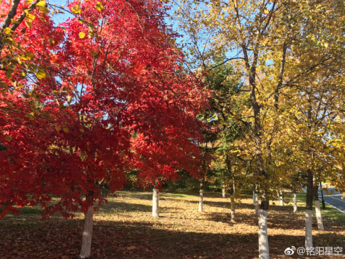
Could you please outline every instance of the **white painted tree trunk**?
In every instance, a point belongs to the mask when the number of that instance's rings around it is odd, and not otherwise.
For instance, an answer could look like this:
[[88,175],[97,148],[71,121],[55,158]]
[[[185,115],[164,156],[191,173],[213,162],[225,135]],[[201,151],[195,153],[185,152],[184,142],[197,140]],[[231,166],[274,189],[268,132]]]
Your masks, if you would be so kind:
[[159,190],[155,188],[153,190],[152,211],[152,216],[155,217],[159,217]]
[[305,218],[306,224],[306,230],[305,235],[306,239],[305,240],[305,244],[306,248],[308,248],[313,247],[312,230],[312,211],[310,210],[306,210]]
[[231,220],[232,222],[235,221],[235,205],[234,194],[232,194],[231,197]]
[[294,195],[293,201],[294,203],[293,208],[293,212],[296,213],[298,209],[297,206],[297,196],[295,192]]
[[260,209],[259,214],[259,230],[258,234],[259,242],[259,259],[268,259],[270,258],[269,251],[268,237],[267,230],[267,210]]
[[318,229],[320,230],[324,230],[324,228],[322,218],[321,211],[320,207],[319,200],[314,200],[314,202],[316,214]]
[[82,239],[82,245],[80,254],[80,258],[89,258],[91,255],[92,234],[93,230],[93,207],[91,206],[85,215],[84,224],[84,229]]
[[225,186],[223,183],[222,190],[222,198],[226,198],[225,190],[226,192],[225,187]]
[[283,206],[284,206],[283,193],[282,189],[281,191],[280,189],[280,205]]
[[256,216],[259,216],[259,205],[258,196],[259,195],[255,194],[255,210]]
[[200,189],[199,204],[199,212],[203,212],[203,189]]

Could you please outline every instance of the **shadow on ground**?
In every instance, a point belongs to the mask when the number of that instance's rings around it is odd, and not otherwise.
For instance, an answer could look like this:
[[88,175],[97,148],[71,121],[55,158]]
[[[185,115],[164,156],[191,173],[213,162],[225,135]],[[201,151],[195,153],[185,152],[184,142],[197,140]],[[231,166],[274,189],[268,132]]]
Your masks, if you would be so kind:
[[[257,239],[257,234],[220,234],[185,232],[181,232],[169,230],[155,229],[154,223],[132,223],[108,221],[97,221],[94,226],[92,250],[93,258],[125,259],[132,258],[177,259],[197,258],[201,259],[244,258],[256,258],[258,254]],[[41,223],[38,227],[26,226],[17,231],[10,231],[5,227],[0,234],[0,258],[14,259],[23,258],[50,258],[73,259],[78,255],[81,242],[83,220],[62,220],[48,223]],[[304,242],[304,237],[284,235],[269,236],[271,258],[286,258],[283,253],[285,249],[290,246],[301,247]],[[314,235],[314,246],[323,245],[326,239],[328,244],[339,245],[339,237],[328,234]]]

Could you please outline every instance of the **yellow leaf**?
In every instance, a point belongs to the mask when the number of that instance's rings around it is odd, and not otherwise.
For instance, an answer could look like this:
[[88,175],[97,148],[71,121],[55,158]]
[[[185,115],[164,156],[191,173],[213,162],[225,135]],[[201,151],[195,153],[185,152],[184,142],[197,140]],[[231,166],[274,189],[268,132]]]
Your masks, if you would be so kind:
[[4,29],[3,32],[8,35],[9,34],[13,31],[11,29],[7,27],[7,28]]
[[79,34],[79,38],[82,39],[85,37],[85,33],[84,32],[80,32]]
[[97,2],[95,6],[95,7],[98,11],[102,11],[104,9],[103,5],[99,2]]
[[30,3],[34,0],[26,0],[25,3],[30,4],[32,4]]
[[71,8],[71,9],[74,14],[80,14],[81,13],[81,9],[80,9],[79,5],[76,5]]
[[35,16],[29,13],[28,13],[25,18],[26,21],[30,23],[32,23],[34,21],[35,17]]
[[63,131],[66,133],[70,132],[68,131],[70,130],[66,127],[63,127]]
[[58,131],[62,130],[61,129],[61,127],[57,125],[56,127],[55,125],[55,129]]
[[12,137],[8,135],[5,137],[6,141],[10,142],[12,139]]
[[39,7],[40,14],[41,13],[45,14],[49,13],[49,11],[44,5],[43,7]]
[[30,60],[35,57],[34,53],[30,52],[32,51],[27,51],[25,54],[25,56],[21,56],[21,59],[26,60]]
[[36,6],[39,7],[45,7],[46,3],[46,1],[41,1],[37,3]]
[[93,56],[97,56],[98,52],[96,51],[91,51],[91,55]]
[[24,85],[20,85],[15,88],[18,89],[24,88]]
[[30,22],[26,21],[25,22],[25,23],[29,29],[30,27],[31,29],[32,25]]
[[43,79],[47,76],[46,75],[45,71],[41,70],[40,70],[34,75],[36,75],[38,79]]
[[[11,19],[11,22],[15,24],[19,24],[20,23],[16,20],[14,19]],[[1,0],[0,1],[1,3]]]
[[79,128],[80,132],[84,133],[84,129],[80,129]]

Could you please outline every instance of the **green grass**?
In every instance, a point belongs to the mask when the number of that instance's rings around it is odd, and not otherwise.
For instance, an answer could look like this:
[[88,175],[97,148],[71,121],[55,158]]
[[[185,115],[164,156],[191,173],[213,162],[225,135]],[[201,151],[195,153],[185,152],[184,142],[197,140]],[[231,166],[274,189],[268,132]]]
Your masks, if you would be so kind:
[[23,207],[25,208],[21,208],[17,209],[20,211],[20,214],[35,214],[40,215],[42,214],[42,210],[38,207]]
[[[42,210],[39,207],[35,206],[36,207],[32,207],[16,208],[19,210],[20,214],[24,214],[26,215],[31,214],[40,215],[42,214]],[[2,210],[4,209],[0,208],[0,212],[4,211]],[[12,214],[13,216],[13,213],[11,212],[9,212],[10,216]]]
[[[325,204],[325,209],[322,208],[322,204],[320,200],[321,211],[323,219],[326,219],[330,221],[336,221],[342,223],[340,224],[345,224],[345,214],[335,209],[327,204]],[[305,207],[306,205],[306,193],[298,193],[297,195],[297,199],[298,207]]]
[[171,193],[167,194],[163,193],[162,195],[161,193],[161,197],[179,197],[190,198],[194,198],[197,196],[193,195],[184,194],[176,193]]

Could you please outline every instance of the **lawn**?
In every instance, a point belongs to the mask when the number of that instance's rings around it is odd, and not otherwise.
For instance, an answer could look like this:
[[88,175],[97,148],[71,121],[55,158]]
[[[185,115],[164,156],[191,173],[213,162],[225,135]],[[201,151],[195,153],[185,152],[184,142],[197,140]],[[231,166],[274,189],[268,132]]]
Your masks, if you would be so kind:
[[[160,208],[160,219],[151,218],[151,192],[130,192],[122,191],[117,193],[117,198],[109,198],[109,203],[101,207],[95,215],[95,221],[92,252],[94,258],[155,258],[159,259],[192,258],[208,259],[215,258],[257,258],[258,254],[257,233],[257,219],[254,214],[254,207],[250,196],[243,196],[241,203],[237,205],[236,223],[230,222],[229,199],[222,199],[218,193],[205,194],[204,213],[198,213],[198,195],[161,193]],[[83,215],[78,213],[74,219],[66,220],[58,216],[44,222],[40,221],[41,211],[37,208],[21,208],[22,215],[10,215],[0,222],[0,258],[57,258],[64,259],[75,258],[79,253],[83,222]],[[268,228],[271,258],[290,258],[284,255],[284,250],[291,246],[299,247],[304,246],[304,226],[303,193],[298,195],[299,201],[299,212],[293,215],[291,204],[284,207],[271,204],[268,219]],[[328,208],[323,212],[326,231],[317,231],[316,218],[313,218],[313,226],[314,246],[335,246],[345,247],[345,230],[343,218],[337,216],[334,208]],[[339,258],[339,256],[326,256],[323,258]],[[292,257],[298,258],[296,254]]]
[[[331,224],[338,225],[345,225],[345,214],[335,209],[327,204],[325,204],[325,209],[322,209],[322,203],[320,199],[320,203],[322,214],[323,219],[327,222]],[[305,206],[306,194],[307,193],[298,193],[297,196],[298,202],[298,206]]]

